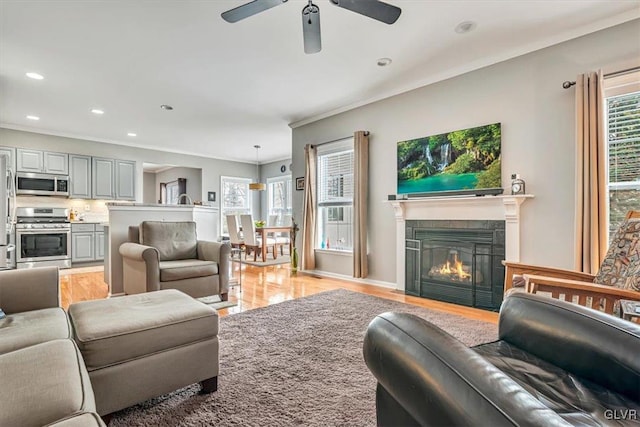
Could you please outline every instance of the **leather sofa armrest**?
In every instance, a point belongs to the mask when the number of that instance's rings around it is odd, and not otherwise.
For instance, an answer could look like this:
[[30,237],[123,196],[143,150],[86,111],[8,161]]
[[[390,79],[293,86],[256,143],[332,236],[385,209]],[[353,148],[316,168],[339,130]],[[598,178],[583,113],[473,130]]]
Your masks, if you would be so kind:
[[[566,424],[557,414],[546,407],[513,380],[474,351],[440,329],[425,320],[409,314],[397,313],[385,313],[376,317],[369,325],[364,342],[364,357],[367,365],[385,391],[416,421],[415,425],[476,425],[480,419],[483,425],[549,426]],[[394,419],[393,415],[385,414],[377,419]]]
[[504,300],[500,312],[499,335],[501,339],[546,361],[565,370],[594,382],[608,389],[624,394],[635,401],[639,400],[640,380],[640,326],[604,313],[571,303],[543,296],[524,293],[515,293]]
[[57,267],[42,267],[33,269],[15,270],[0,272],[0,307],[5,313],[10,314],[41,309],[59,307],[60,303],[59,276]]
[[229,285],[230,258],[231,248],[230,244],[226,243],[207,241],[197,240],[197,251],[199,260],[214,261],[218,263],[220,294],[228,293]]

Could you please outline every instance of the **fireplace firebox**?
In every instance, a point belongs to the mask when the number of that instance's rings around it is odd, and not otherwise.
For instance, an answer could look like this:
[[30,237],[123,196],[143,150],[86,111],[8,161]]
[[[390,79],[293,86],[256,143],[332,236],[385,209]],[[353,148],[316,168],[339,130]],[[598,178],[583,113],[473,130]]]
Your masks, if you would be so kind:
[[503,299],[504,268],[501,262],[505,257],[505,222],[488,220],[408,220],[406,224],[405,244],[406,256],[406,294],[490,310],[498,310]]

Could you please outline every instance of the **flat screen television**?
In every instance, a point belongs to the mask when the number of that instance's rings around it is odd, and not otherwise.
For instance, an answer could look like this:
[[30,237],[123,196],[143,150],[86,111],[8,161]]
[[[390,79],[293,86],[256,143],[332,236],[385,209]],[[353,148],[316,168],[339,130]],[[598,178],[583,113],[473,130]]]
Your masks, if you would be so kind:
[[481,193],[483,189],[495,189],[501,191],[501,123],[497,123],[466,129],[399,142],[397,146],[397,194],[416,194],[435,195],[439,193],[456,192],[456,194],[468,194]]

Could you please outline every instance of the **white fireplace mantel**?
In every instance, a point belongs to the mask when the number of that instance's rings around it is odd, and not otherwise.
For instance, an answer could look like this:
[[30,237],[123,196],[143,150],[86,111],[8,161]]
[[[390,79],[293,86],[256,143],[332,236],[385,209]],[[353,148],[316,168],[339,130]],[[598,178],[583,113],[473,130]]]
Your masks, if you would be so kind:
[[394,209],[396,220],[396,251],[397,261],[396,268],[397,290],[405,290],[405,240],[406,220],[505,220],[505,257],[507,261],[520,261],[520,207],[526,200],[535,197],[531,195],[501,195],[495,196],[434,197],[410,199],[401,199],[388,201]]

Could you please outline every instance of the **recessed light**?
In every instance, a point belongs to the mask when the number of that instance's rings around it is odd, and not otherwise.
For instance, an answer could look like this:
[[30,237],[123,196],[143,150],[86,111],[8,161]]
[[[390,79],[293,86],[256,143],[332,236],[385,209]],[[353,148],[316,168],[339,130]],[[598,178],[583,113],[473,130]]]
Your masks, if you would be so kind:
[[392,63],[392,60],[389,58],[381,58],[377,60],[377,65],[381,67],[384,67]]
[[27,115],[26,117],[27,119],[37,121],[41,119],[37,116],[31,115]]
[[136,137],[137,135],[137,134],[132,132],[129,132],[126,134],[130,137]]
[[170,105],[166,104],[162,104],[160,107],[160,108],[168,111],[173,110],[173,107]]
[[471,21],[464,21],[460,23],[454,29],[456,33],[461,34],[469,32],[475,29],[477,25],[475,22]]
[[32,79],[39,80],[45,79],[43,78],[45,77],[41,75],[41,74],[33,72],[28,72],[27,71],[26,76]]
[[93,114],[100,115],[104,114],[104,111],[99,109],[92,109],[90,110]]

